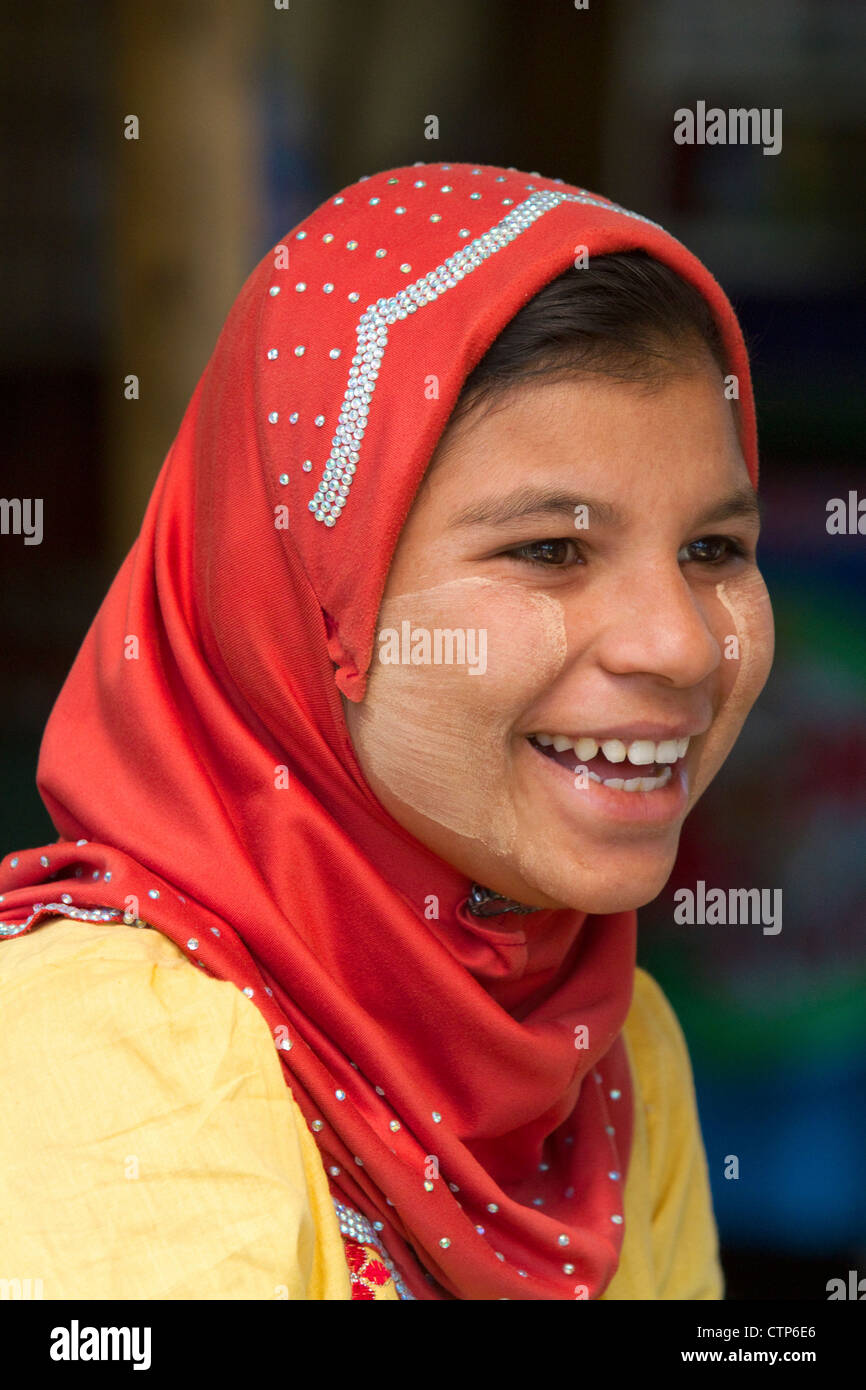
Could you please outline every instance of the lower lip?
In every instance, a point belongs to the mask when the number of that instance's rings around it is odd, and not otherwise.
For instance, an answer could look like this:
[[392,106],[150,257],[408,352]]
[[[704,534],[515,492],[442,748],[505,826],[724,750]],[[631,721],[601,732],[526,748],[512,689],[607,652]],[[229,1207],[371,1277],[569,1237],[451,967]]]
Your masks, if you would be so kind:
[[[596,820],[622,824],[663,825],[674,821],[684,813],[688,800],[688,777],[684,758],[672,765],[672,776],[665,786],[646,792],[638,791],[626,792],[588,779],[585,786],[575,787],[575,773],[548,757],[524,739],[540,772],[547,768],[551,787],[556,789],[571,816],[588,814]],[[634,768],[632,775],[640,775],[640,769]]]

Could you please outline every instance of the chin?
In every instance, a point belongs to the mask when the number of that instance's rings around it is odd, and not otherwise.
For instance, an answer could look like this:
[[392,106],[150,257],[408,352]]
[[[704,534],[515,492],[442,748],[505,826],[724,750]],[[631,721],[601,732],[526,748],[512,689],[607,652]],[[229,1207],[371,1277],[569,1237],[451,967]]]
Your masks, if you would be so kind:
[[610,915],[634,910],[646,905],[658,896],[667,880],[666,876],[641,889],[631,885],[624,891],[622,883],[588,888],[584,884],[571,905],[590,915]]
[[653,856],[650,862],[643,856],[610,853],[602,871],[588,871],[584,865],[529,876],[524,869],[524,893],[514,892],[509,895],[528,905],[551,907],[568,907],[594,915],[607,915],[637,909],[654,900],[664,888],[670,876],[676,857],[676,844],[671,851]]

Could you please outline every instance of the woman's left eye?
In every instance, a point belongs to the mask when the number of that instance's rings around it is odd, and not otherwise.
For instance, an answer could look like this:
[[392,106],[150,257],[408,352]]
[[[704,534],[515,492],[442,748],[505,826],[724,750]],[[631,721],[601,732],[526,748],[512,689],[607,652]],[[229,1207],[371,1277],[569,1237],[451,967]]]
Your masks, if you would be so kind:
[[530,543],[505,552],[507,556],[525,563],[546,567],[567,567],[569,548],[576,559],[582,558],[579,545],[572,538],[554,538]]
[[721,536],[707,536],[692,542],[685,546],[678,557],[682,561],[694,560],[703,565],[719,565],[733,557],[743,556],[747,553],[741,543],[731,537]]

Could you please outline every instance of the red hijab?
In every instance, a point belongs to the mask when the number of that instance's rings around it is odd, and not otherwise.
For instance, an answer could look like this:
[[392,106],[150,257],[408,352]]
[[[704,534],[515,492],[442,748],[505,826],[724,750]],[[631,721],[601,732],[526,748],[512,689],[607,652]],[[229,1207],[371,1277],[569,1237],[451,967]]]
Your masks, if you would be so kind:
[[[289,1087],[315,1137],[335,1195],[371,1219],[414,1298],[557,1300],[600,1296],[618,1267],[624,1231],[623,1199],[632,1135],[632,1083],[621,1032],[632,999],[636,913],[596,918],[571,909],[479,918],[466,910],[472,883],[397,825],[367,787],[347,733],[339,695],[362,699],[389,562],[414,495],[466,377],[513,314],[586,247],[591,256],[641,247],[698,287],[715,313],[739,387],[741,440],[753,481],[757,480],[756,434],[747,357],[732,307],[705,267],[659,226],[584,190],[511,169],[421,163],[363,179],[327,201],[260,262],[239,293],[158,478],[139,533],[82,646],[44,732],[37,782],[61,840],[5,858],[0,869],[0,940],[29,931],[48,915],[101,915],[125,930],[123,910],[171,938],[198,967],[241,988],[268,1020]],[[588,1024],[590,1047],[575,1047],[575,1024]]]

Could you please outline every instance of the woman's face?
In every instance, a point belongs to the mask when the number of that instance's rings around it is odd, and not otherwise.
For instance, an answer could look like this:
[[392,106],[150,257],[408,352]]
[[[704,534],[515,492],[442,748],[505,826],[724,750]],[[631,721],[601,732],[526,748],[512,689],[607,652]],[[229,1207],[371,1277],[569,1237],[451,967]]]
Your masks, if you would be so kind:
[[354,747],[370,787],[397,822],[468,877],[526,905],[607,913],[638,907],[659,894],[672,869],[683,819],[722,765],[768,676],[773,654],[772,608],[754,557],[759,525],[756,504],[720,374],[707,363],[651,389],[600,377],[517,386],[496,401],[492,412],[469,417],[446,432],[402,532],[386,584],[365,699],[344,705]]

